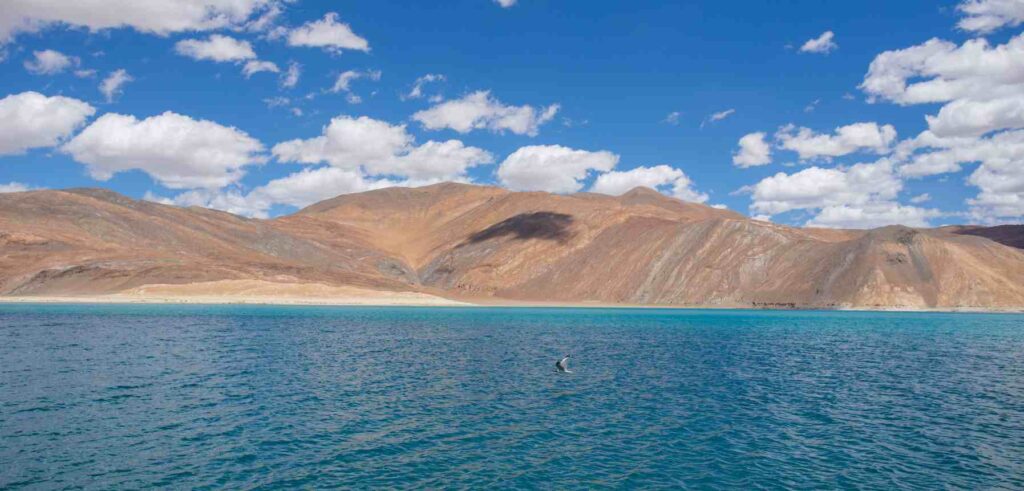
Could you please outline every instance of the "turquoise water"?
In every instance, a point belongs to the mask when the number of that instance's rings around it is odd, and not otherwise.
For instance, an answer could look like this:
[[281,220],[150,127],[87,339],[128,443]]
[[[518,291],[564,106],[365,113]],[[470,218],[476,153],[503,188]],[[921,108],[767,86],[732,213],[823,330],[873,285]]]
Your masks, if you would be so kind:
[[[553,309],[449,309],[192,306],[114,306],[0,305],[0,489],[51,489],[352,487],[357,488],[795,488],[1024,488],[1024,315]],[[556,374],[552,365],[563,353],[573,353],[573,374]]]

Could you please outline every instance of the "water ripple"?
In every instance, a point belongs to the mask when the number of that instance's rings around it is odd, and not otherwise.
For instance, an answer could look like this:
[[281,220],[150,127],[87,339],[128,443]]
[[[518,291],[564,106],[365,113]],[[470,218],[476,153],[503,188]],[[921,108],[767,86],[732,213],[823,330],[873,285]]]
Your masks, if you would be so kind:
[[[1024,317],[1007,315],[895,314],[803,312],[308,308],[184,306],[17,306],[0,306],[0,488],[292,488],[296,487],[413,488],[882,488],[887,489],[1024,488]],[[574,374],[555,375],[552,362],[567,351],[574,354]]]

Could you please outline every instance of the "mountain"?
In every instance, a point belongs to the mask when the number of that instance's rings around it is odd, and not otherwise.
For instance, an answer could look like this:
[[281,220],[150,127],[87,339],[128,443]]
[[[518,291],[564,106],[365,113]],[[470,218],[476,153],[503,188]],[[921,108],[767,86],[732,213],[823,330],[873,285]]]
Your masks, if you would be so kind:
[[955,227],[954,233],[984,237],[1006,245],[1020,249],[1024,249],[1024,225],[1001,225],[992,227],[968,226]]
[[0,295],[74,295],[121,292],[151,285],[190,285],[220,281],[258,281],[273,285],[311,284],[436,295],[463,300],[796,308],[1015,308],[1024,307],[1024,251],[1003,245],[967,228],[919,229],[888,227],[866,231],[794,228],[749,219],[737,213],[673,199],[640,187],[618,197],[587,193],[568,195],[509,191],[501,188],[448,183],[418,188],[392,188],[340,196],[273,220],[255,220],[200,208],[179,208],[131,199],[105,190],[38,191],[0,195]]

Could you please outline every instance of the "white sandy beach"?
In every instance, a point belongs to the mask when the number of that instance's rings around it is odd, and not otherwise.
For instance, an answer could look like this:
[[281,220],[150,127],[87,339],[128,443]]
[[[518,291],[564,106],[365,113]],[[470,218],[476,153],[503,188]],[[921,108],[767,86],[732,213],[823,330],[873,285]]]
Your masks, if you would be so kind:
[[[480,306],[503,307],[532,307],[672,309],[748,309],[752,307],[739,305],[664,305],[620,304],[597,302],[548,302],[486,298],[452,299],[420,292],[404,292],[377,290],[348,286],[339,286],[316,283],[288,283],[257,280],[224,280],[220,281],[182,284],[162,284],[146,285],[118,293],[87,295],[5,296],[0,296],[0,303],[71,303],[94,304],[216,304],[340,306],[386,306],[457,307]],[[918,312],[1018,313],[1024,310],[1017,308],[998,309],[971,307],[941,308],[884,307],[868,308],[839,307],[831,310],[860,311]],[[820,310],[812,307],[797,310]]]
[[281,283],[257,280],[223,280],[203,283],[146,285],[119,293],[102,295],[84,295],[12,296],[0,297],[0,303],[78,303],[155,304],[256,304],[279,305],[347,305],[390,306],[467,306],[471,304],[424,293],[386,291],[312,283]]

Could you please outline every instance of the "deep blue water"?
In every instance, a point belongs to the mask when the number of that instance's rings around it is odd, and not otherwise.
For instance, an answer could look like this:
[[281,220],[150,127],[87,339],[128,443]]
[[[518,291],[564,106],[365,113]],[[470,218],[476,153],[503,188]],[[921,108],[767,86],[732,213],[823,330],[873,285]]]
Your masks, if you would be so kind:
[[[302,487],[409,488],[810,488],[1024,488],[1024,315],[650,310],[8,305],[0,307],[0,488],[285,488]],[[573,374],[555,374],[553,363],[564,353],[573,353]]]

